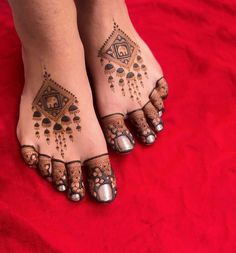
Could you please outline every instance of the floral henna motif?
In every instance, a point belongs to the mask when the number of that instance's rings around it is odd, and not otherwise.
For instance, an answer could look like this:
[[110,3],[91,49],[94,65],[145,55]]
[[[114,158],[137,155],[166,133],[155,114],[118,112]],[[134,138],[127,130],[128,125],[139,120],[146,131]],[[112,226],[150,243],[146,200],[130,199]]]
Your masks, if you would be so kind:
[[32,146],[27,146],[25,145],[21,147],[21,150],[22,156],[26,164],[27,164],[31,167],[36,167],[38,163],[38,154],[34,147]]
[[130,113],[129,116],[129,118],[137,133],[137,137],[144,143],[146,144],[150,144],[154,142],[156,136],[155,135],[155,134],[150,128],[145,118],[144,112],[140,109]]
[[49,181],[53,180],[52,179],[51,174],[52,176],[51,160],[51,158],[50,157],[46,155],[40,154],[39,157],[39,162],[38,167],[40,172],[43,177],[44,177]]
[[79,113],[78,102],[77,98],[70,92],[62,87],[52,79],[45,69],[43,83],[34,100],[32,105],[35,134],[38,139],[42,133],[45,137],[47,143],[49,144],[53,135],[55,141],[57,150],[58,150],[64,159],[64,153],[67,147],[67,139],[73,140],[73,131],[71,126],[73,122],[77,131],[81,130]]
[[[143,59],[141,55],[141,51],[139,47],[126,33],[122,31],[116,23],[114,23],[113,31],[105,42],[102,47],[99,51],[98,56],[100,59],[101,63],[105,65],[104,68],[105,73],[108,77],[108,83],[110,84],[110,88],[115,92],[115,85],[121,88],[122,95],[125,96],[128,89],[128,91],[132,100],[136,99],[136,100],[141,106],[141,96],[140,87],[144,87],[143,79],[144,75],[148,79],[147,69],[146,65],[143,63]],[[114,81],[116,77],[119,81]]]
[[124,123],[124,118],[123,114],[120,114],[116,113],[118,114],[109,115],[103,118],[102,121],[104,133],[106,137],[107,143],[111,146],[113,150],[121,152],[127,152],[134,148],[133,147],[135,143],[133,137],[130,132],[127,128]]
[[116,179],[109,160],[108,155],[104,155],[90,159],[85,162],[85,165],[88,169],[88,176],[89,188],[92,195],[94,197],[99,201],[110,201],[114,199],[117,191],[116,186]]
[[70,199],[74,201],[78,201],[82,199],[83,198],[85,194],[85,190],[83,180],[82,174],[81,165],[80,161],[75,161],[73,162],[67,163],[68,181],[68,194]]
[[58,191],[65,191],[66,189],[67,184],[66,177],[66,170],[65,165],[62,161],[56,160],[55,159],[52,161],[53,167],[52,176],[53,182]]

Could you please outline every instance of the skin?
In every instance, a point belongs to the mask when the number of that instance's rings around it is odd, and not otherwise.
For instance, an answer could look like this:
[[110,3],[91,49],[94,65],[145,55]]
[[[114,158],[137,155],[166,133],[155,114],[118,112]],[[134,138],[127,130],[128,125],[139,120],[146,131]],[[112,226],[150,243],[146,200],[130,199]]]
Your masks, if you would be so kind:
[[[24,64],[25,78],[25,83],[21,98],[19,122],[17,128],[17,136],[21,145],[28,145],[27,149],[22,151],[23,156],[27,154],[26,162],[31,165],[28,160],[33,157],[52,167],[52,178],[54,182],[62,182],[68,164],[74,161],[79,161],[72,166],[77,169],[76,176],[81,175],[80,167],[84,164],[90,172],[90,186],[96,179],[93,175],[93,170],[101,165],[101,155],[108,152],[105,139],[94,110],[92,95],[85,65],[85,57],[90,72],[92,85],[95,96],[98,112],[101,117],[116,113],[120,113],[126,116],[131,112],[137,109],[141,112],[133,114],[131,122],[134,122],[136,133],[151,128],[146,121],[145,114],[141,109],[149,100],[149,96],[156,85],[156,81],[163,75],[160,67],[149,49],[136,32],[130,20],[124,1],[87,0],[79,1],[76,6],[73,0],[44,0],[40,1],[32,0],[9,0],[12,10],[17,32],[22,43],[22,56]],[[79,102],[79,111],[81,131],[73,131],[73,141],[68,144],[63,158],[56,148],[56,143],[52,141],[48,144],[44,138],[35,137],[34,122],[32,115],[32,104],[43,84],[45,68],[55,82],[73,94]],[[98,52],[113,30],[114,19],[128,36],[138,44],[145,62],[148,67],[149,78],[145,82],[145,86],[142,90],[142,98],[141,103],[134,102],[127,96],[123,96],[118,92],[112,92],[107,82],[107,77],[98,57]],[[106,191],[104,202],[109,202],[115,198],[115,178],[105,181],[112,186],[112,195],[110,199]],[[106,161],[107,167],[103,175],[113,175],[110,163]],[[33,165],[46,173],[42,166],[33,160]],[[94,189],[90,189],[94,197],[99,201],[104,201],[94,193]],[[85,162],[94,157],[100,158],[92,162]],[[73,171],[76,169],[67,169],[67,173]],[[32,151],[38,154],[38,156],[32,155]],[[48,105],[53,106],[53,99]],[[157,110],[150,102],[152,109]],[[74,182],[69,175],[69,181]],[[137,121],[143,123],[137,125]],[[80,188],[82,178],[79,178],[80,182]],[[102,124],[105,131],[106,126]],[[106,154],[104,160],[108,159]],[[125,124],[122,117],[122,124]],[[43,158],[39,155],[43,154]]]

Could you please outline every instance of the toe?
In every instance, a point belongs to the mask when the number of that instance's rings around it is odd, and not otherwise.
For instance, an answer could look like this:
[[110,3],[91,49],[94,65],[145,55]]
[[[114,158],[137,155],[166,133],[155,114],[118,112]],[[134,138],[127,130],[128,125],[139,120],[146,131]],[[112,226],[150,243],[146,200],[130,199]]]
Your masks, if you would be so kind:
[[156,109],[152,104],[150,101],[143,107],[143,109],[144,113],[149,124],[154,128],[156,132],[159,132],[163,130],[163,123]]
[[90,192],[95,199],[100,202],[110,202],[114,200],[117,192],[116,185],[116,179],[107,154],[102,154],[104,155],[97,156],[89,159],[85,161],[84,165],[88,171],[88,178],[89,188]]
[[55,159],[52,159],[52,180],[55,187],[58,191],[65,191],[67,186],[66,175],[66,170],[65,163],[63,161]]
[[163,77],[159,79],[156,84],[156,89],[162,99],[163,99],[167,98],[168,94],[168,84],[165,78]]
[[149,145],[155,142],[156,136],[152,129],[149,126],[146,120],[144,113],[142,109],[138,109],[128,114],[128,117],[130,121],[133,126],[138,138],[139,138],[141,142],[147,145]]
[[126,126],[124,120],[124,115],[119,113],[114,114],[108,115],[102,118],[102,123],[103,129],[107,142],[113,150],[114,150],[121,153],[126,153],[131,151],[134,147],[135,142],[132,135]]
[[27,165],[31,167],[37,167],[38,163],[38,153],[34,146],[27,145],[23,145],[22,147],[21,145],[21,153],[24,160]]
[[49,181],[51,182],[52,180],[52,170],[51,157],[47,155],[44,154],[40,154],[39,156],[39,160],[38,167],[41,175]]
[[163,99],[162,99],[160,94],[158,92],[156,88],[155,88],[150,95],[150,100],[156,109],[158,110],[159,116],[161,116],[164,110],[164,106]]
[[79,161],[72,161],[66,164],[68,184],[68,196],[70,200],[75,201],[79,201],[83,198],[85,194],[85,190],[83,180],[81,166],[81,162]]

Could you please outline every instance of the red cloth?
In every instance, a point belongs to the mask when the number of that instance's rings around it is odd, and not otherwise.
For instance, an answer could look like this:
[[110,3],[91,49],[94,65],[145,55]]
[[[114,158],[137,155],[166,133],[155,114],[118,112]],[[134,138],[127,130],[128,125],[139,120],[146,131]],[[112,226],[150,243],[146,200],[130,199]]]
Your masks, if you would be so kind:
[[138,144],[133,152],[126,156],[112,155],[112,164],[115,169],[118,182],[118,198],[110,205],[97,204],[87,196],[79,205],[68,201],[64,195],[58,193],[32,169],[26,167],[21,159],[17,140],[15,134],[20,96],[23,85],[23,67],[21,59],[20,44],[13,26],[10,10],[5,0],[0,0],[0,161],[1,165],[0,178],[0,252],[35,253],[59,252],[130,253],[236,253],[236,221],[236,113],[236,27],[235,22],[236,4],[229,0],[179,0],[173,1],[157,0],[129,0],[128,4],[132,20],[142,37],[146,40],[163,67],[170,86],[170,94],[166,104],[166,112],[164,116],[165,131],[159,135],[157,143],[150,147],[144,147]]

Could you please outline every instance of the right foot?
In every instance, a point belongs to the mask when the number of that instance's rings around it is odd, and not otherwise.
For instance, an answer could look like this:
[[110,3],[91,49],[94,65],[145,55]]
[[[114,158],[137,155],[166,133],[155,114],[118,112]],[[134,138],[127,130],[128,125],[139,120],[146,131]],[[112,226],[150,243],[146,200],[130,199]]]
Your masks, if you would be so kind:
[[107,142],[113,150],[123,153],[131,151],[134,146],[134,139],[125,123],[124,119],[128,119],[133,127],[136,135],[143,144],[148,145],[154,143],[157,133],[163,129],[163,123],[161,119],[162,112],[164,108],[163,103],[163,99],[167,96],[168,90],[167,84],[163,76],[162,69],[147,46],[137,33],[130,20],[125,4],[125,0],[116,0],[112,1],[104,0],[84,0],[79,2],[78,11],[79,9],[79,26],[82,39],[84,44],[88,68],[90,73],[96,99],[98,111],[101,118],[102,126]]
[[[25,84],[21,99],[19,119],[17,130],[17,136],[21,146],[22,155],[26,163],[32,167],[36,167],[43,177],[52,182],[58,191],[66,191],[69,198],[74,201],[79,201],[84,197],[85,191],[81,167],[84,166],[88,172],[88,183],[90,192],[95,199],[100,202],[111,202],[116,196],[116,180],[109,159],[105,140],[94,111],[91,92],[85,68],[83,47],[77,29],[75,7],[72,6],[65,18],[69,24],[74,23],[72,27],[66,23],[60,24],[63,20],[62,16],[71,6],[65,1],[67,9],[59,9],[54,6],[63,3],[54,1],[45,7],[55,9],[55,15],[51,12],[38,11],[43,6],[43,0],[36,5],[30,7],[34,8],[33,20],[26,19],[26,23],[23,22],[24,16],[20,16],[20,24],[18,14],[22,5],[18,5],[15,15],[16,26],[22,42],[23,50],[23,58],[25,74]],[[29,21],[34,23],[28,26]]]

